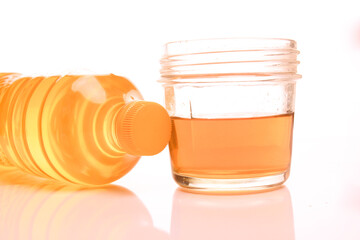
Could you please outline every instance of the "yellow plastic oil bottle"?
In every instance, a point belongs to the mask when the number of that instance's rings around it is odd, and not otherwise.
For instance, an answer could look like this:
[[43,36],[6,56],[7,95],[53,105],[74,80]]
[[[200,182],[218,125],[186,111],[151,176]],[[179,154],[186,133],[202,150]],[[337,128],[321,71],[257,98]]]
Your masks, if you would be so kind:
[[125,78],[111,74],[107,75],[76,75],[27,77],[14,73],[0,73],[0,164],[15,166],[22,170],[32,174],[67,182],[89,185],[100,185],[112,182],[120,178],[133,168],[141,156],[158,154],[167,144],[170,137],[171,125],[169,117],[165,109],[157,103],[144,101],[140,93],[132,83]]

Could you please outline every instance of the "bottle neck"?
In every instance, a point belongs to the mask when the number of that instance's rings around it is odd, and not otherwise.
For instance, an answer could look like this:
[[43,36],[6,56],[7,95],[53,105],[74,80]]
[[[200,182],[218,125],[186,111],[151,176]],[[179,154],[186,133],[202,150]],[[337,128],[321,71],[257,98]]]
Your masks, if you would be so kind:
[[103,105],[99,109],[96,114],[94,129],[95,135],[95,140],[98,146],[103,153],[109,156],[118,157],[124,154],[124,151],[119,144],[118,137],[117,139],[116,132],[117,124],[116,124],[119,113],[122,110],[124,105],[125,105],[122,99],[116,98],[112,98],[114,99],[109,100]]

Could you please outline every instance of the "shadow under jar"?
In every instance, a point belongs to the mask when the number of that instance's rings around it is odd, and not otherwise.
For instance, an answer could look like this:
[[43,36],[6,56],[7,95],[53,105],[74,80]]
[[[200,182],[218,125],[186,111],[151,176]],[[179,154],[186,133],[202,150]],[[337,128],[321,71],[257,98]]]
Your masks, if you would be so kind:
[[301,77],[297,72],[297,56],[299,52],[296,47],[296,42],[288,39],[240,38],[230,39],[211,39],[171,42],[165,45],[165,50],[161,63],[161,82],[164,86],[166,107],[172,119],[172,137],[169,145],[174,179],[180,186],[199,190],[220,191],[256,190],[278,186],[285,182],[289,175],[291,159],[296,79]]

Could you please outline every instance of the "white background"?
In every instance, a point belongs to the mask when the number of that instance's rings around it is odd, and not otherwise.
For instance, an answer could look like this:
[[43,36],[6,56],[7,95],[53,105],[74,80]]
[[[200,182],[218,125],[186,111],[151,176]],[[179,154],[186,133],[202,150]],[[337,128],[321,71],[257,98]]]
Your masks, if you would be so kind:
[[[186,1],[157,0],[147,1],[107,1],[90,1],[64,0],[60,1],[20,0],[0,0],[0,72],[15,72],[37,74],[55,74],[86,70],[95,73],[112,73],[128,77],[139,89],[146,99],[163,103],[163,92],[160,84],[156,82],[159,78],[159,61],[164,43],[177,40],[222,37],[264,37],[291,38],[298,42],[300,66],[298,72],[304,76],[298,83],[296,105],[292,175],[286,185],[291,195],[296,239],[360,239],[360,232],[355,230],[360,221],[360,181],[358,177],[360,153],[359,147],[360,125],[360,96],[359,92],[360,70],[360,19],[359,2],[355,0],[331,1],[226,1]],[[151,214],[155,227],[170,233],[173,194],[177,187],[171,178],[168,151],[164,150],[159,156],[144,157],[135,169],[117,183],[134,192],[143,202]]]
[[297,104],[297,134],[329,136],[342,136],[355,135],[360,128],[355,126],[359,119],[357,89],[354,85],[358,82],[360,71],[360,15],[356,1],[223,1],[136,1],[88,1],[69,0],[57,1],[38,1],[0,0],[0,7],[0,71],[12,71],[24,73],[52,74],[86,70],[96,73],[113,73],[130,78],[137,86],[147,99],[162,102],[163,96],[161,88],[156,82],[159,78],[159,60],[161,56],[163,44],[168,41],[220,37],[267,37],[290,38],[296,40],[301,51],[299,72],[304,78],[299,82]]

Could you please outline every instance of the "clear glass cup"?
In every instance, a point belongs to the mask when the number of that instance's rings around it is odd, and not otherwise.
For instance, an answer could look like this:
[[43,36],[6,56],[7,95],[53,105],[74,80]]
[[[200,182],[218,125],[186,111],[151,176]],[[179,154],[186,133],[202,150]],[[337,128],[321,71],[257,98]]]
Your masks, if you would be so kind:
[[301,77],[297,72],[297,56],[299,52],[296,47],[296,41],[287,39],[241,38],[212,39],[170,42],[165,45],[165,50],[161,63],[161,82],[165,89],[165,99],[166,107],[172,119],[172,137],[169,145],[174,179],[182,187],[200,190],[214,191],[253,190],[275,187],[285,182],[289,175],[291,159],[296,80]]

